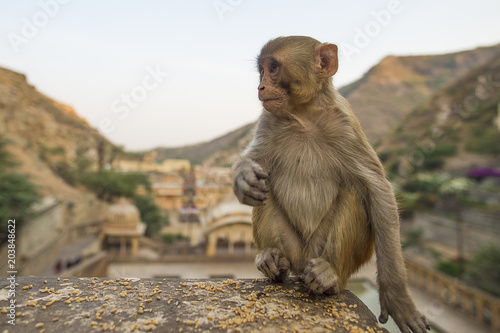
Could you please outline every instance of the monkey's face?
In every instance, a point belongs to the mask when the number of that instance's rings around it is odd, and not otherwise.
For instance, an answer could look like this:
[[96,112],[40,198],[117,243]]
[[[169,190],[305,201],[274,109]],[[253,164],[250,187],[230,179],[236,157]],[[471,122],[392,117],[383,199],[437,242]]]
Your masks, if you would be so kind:
[[288,37],[279,37],[268,42],[262,49],[258,59],[258,68],[260,75],[259,98],[263,103],[264,108],[269,112],[282,114],[289,113],[294,113],[302,109],[319,95],[325,85],[331,85],[331,78],[338,69],[337,48],[334,44],[323,44],[313,38],[301,36],[290,36]]
[[278,60],[273,57],[268,57],[261,60],[259,64],[260,78],[260,83],[258,87],[258,92],[259,100],[263,102],[263,107],[269,112],[274,113],[284,111],[288,104],[288,92],[286,88],[283,84],[284,73],[282,64]]

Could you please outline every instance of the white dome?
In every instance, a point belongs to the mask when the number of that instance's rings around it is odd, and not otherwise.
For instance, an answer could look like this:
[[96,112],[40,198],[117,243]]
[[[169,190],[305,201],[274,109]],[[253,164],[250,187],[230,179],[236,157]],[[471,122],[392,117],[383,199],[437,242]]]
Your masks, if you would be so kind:
[[140,212],[136,206],[128,202],[128,200],[124,198],[120,198],[118,202],[110,206],[105,214],[104,221],[106,226],[135,226],[141,223]]

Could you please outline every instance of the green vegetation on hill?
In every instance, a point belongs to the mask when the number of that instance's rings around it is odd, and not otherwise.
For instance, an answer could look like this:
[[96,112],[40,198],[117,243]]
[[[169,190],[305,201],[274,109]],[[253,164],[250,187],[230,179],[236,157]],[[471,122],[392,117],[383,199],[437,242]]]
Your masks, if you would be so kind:
[[482,128],[482,126],[477,125],[470,128],[473,135],[471,139],[467,142],[465,147],[467,151],[474,152],[479,154],[492,155],[500,155],[500,133],[498,129],[492,128]]

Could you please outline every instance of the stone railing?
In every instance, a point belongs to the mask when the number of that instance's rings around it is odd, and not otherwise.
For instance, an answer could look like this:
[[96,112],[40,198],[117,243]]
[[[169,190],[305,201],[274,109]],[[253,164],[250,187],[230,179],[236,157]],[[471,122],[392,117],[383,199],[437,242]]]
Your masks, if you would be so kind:
[[445,275],[407,258],[406,259],[407,273],[409,284],[415,286],[440,300],[442,302],[458,309],[475,320],[478,323],[490,328],[492,333],[500,333],[500,300],[485,293],[477,289],[471,287],[458,280]]
[[[389,333],[386,329],[380,328],[373,313],[352,293],[346,290],[335,296],[316,295],[308,293],[305,287],[296,280],[290,279],[278,285],[263,279],[255,280],[196,280],[123,278],[119,279],[99,278],[62,278],[24,277],[18,276],[15,284],[6,278],[0,279],[0,332],[101,332],[105,331],[120,332],[322,332],[334,331],[338,333],[351,332]],[[9,295],[12,289],[16,293]]]

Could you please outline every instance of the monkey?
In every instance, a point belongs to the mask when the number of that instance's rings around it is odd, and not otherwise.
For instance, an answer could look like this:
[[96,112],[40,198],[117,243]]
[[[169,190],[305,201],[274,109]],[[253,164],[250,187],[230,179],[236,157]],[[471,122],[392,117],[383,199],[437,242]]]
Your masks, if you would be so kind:
[[364,133],[347,100],[334,89],[332,79],[338,68],[338,48],[335,44],[322,43],[310,37],[300,36],[289,36],[272,39],[264,45],[257,60],[259,74],[258,97],[262,103],[263,109],[253,133],[253,139],[233,166],[235,195],[241,203],[252,206],[252,218],[254,241],[259,251],[255,260],[258,269],[274,282],[284,281],[291,272],[301,278],[313,293],[337,294],[345,288],[348,278],[376,253],[377,263],[380,310],[379,322],[385,323],[390,315],[403,333],[422,333],[430,328],[426,318],[417,310],[409,293],[400,241],[398,208],[391,184],[379,159]]

